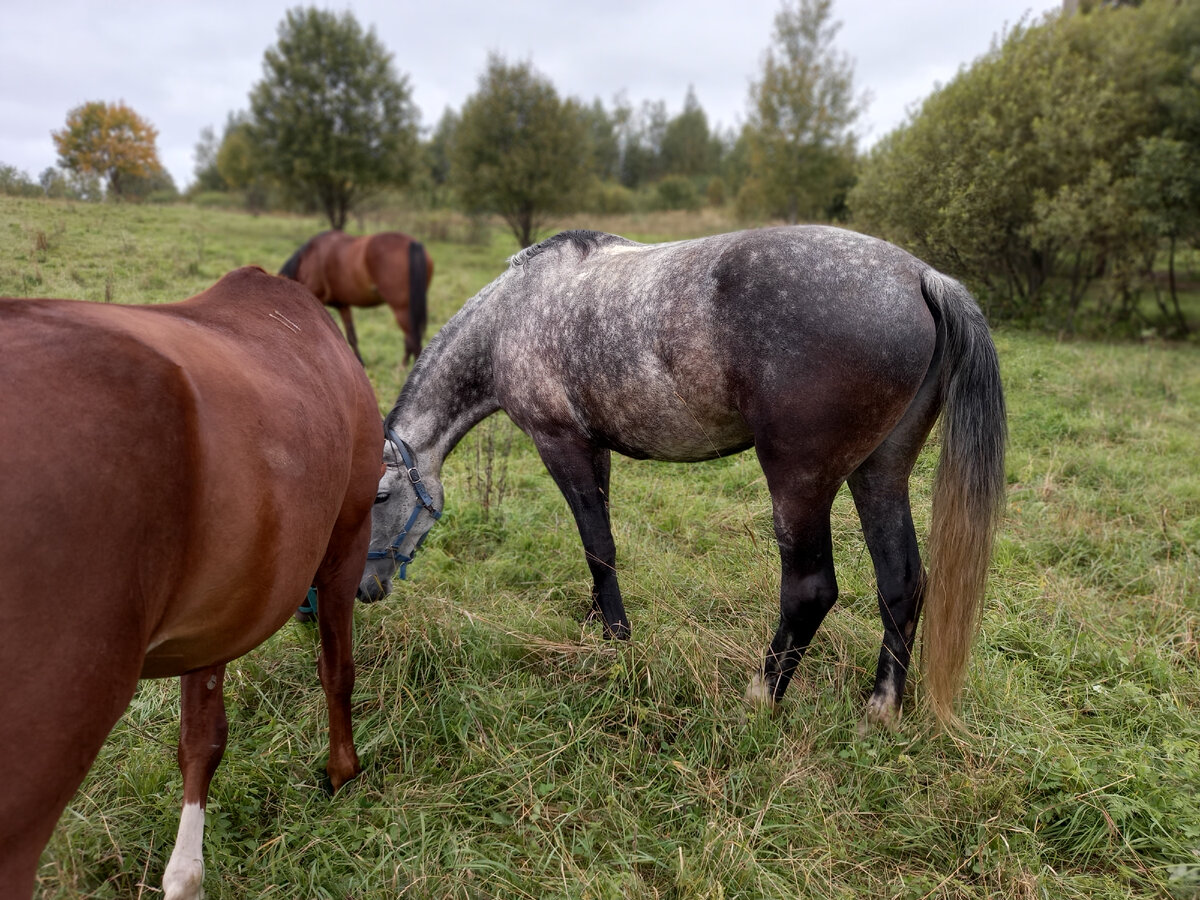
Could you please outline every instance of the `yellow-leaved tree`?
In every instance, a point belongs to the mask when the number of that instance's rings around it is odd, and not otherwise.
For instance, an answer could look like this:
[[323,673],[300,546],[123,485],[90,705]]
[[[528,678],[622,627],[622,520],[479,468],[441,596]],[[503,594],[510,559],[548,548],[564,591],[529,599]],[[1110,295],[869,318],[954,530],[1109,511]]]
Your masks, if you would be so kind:
[[130,181],[148,178],[162,170],[156,147],[157,130],[122,101],[115,103],[92,101],[76,107],[68,113],[65,128],[52,133],[61,166],[79,173],[97,175],[105,179],[111,196],[121,197]]

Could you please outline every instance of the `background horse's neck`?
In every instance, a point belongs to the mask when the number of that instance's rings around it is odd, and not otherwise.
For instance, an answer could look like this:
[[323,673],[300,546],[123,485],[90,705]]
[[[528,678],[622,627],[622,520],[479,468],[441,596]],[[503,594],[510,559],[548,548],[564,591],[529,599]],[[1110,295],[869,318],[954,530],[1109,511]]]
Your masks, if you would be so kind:
[[418,359],[388,420],[390,425],[416,451],[422,471],[437,475],[445,458],[459,441],[475,424],[499,409],[493,382],[491,328],[487,327],[487,307],[481,302],[487,288],[441,329]]

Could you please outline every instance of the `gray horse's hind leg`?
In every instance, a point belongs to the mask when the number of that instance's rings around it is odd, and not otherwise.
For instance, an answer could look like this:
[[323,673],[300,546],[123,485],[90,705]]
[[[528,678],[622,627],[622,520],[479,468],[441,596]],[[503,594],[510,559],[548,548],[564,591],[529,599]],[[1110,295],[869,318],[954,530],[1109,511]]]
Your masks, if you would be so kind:
[[766,654],[762,671],[752,679],[746,696],[753,702],[774,703],[781,699],[796,667],[826,615],[836,602],[838,591],[833,561],[833,550],[829,516],[837,485],[808,491],[798,490],[793,483],[794,467],[772,465],[759,450],[773,500],[775,528],[781,559],[780,624]]
[[625,612],[616,574],[616,552],[611,530],[608,503],[608,491],[611,456],[608,450],[598,448],[576,437],[548,437],[535,433],[534,440],[542,460],[566,499],[576,521],[593,581],[591,618],[598,612],[603,618],[605,635],[614,638],[629,638],[630,626]]
[[937,385],[937,356],[915,398],[891,434],[848,479],[875,570],[878,600],[884,631],[873,692],[868,701],[862,727],[881,725],[891,728],[898,724],[915,635],[924,595],[925,576],[912,519],[908,483],[917,458],[936,419],[940,403]]
[[873,691],[867,703],[863,726],[880,725],[893,729],[899,722],[903,697],[924,590],[924,575],[909,504],[906,477],[901,484],[887,482],[875,483],[861,469],[848,479],[876,574],[878,602],[884,630]]

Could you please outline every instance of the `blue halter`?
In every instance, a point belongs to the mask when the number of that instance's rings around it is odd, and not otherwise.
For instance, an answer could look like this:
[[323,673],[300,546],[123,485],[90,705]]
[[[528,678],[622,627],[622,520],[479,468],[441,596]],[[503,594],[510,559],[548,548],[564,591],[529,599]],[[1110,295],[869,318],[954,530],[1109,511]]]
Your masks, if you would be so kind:
[[423,534],[417,541],[410,554],[402,554],[399,548],[414,525],[422,509],[430,513],[436,521],[441,518],[442,511],[437,509],[421,478],[411,449],[392,429],[388,429],[387,437],[397,449],[407,473],[409,481],[417,495],[418,503],[412,510],[404,527],[394,538],[386,549],[370,549],[367,554],[367,560],[390,559],[398,564],[398,577],[402,580],[406,578],[406,567],[413,559],[428,533]]

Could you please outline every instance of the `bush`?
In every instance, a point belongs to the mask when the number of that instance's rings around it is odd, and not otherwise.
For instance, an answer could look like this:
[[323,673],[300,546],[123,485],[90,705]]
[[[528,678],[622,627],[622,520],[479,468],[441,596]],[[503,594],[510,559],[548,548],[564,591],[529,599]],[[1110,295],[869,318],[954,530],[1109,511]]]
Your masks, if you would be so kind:
[[35,197],[44,195],[41,186],[32,180],[28,174],[9,164],[0,163],[0,194],[4,195],[22,197]]
[[584,208],[586,212],[601,214],[627,214],[633,212],[637,205],[637,199],[635,193],[630,189],[616,182],[596,180],[588,192],[585,199]]
[[736,216],[743,221],[750,221],[760,219],[767,206],[766,193],[762,182],[753,176],[745,180],[736,195],[734,203]]
[[181,198],[180,194],[176,191],[168,189],[158,189],[151,192],[145,196],[144,202],[157,205],[177,203]]
[[699,209],[702,205],[700,196],[691,180],[683,175],[668,175],[658,182],[655,188],[654,205],[656,209],[667,210],[692,210]]
[[202,208],[240,209],[244,205],[244,200],[240,193],[217,191],[198,191],[189,194],[187,199],[195,206]]
[[857,227],[899,243],[934,266],[966,281],[977,294],[990,299],[989,316],[1069,331],[1097,312],[1113,326],[1166,327],[1181,335],[1189,329],[1176,302],[1154,321],[1139,321],[1129,295],[1109,304],[1100,279],[1115,285],[1142,276],[1161,239],[1182,245],[1200,237],[1195,208],[1200,186],[1192,149],[1200,132],[1200,95],[1194,84],[1195,48],[1200,40],[1200,6],[1150,0],[1136,7],[1103,5],[1086,14],[1050,16],[1037,25],[1017,25],[987,54],[925,100],[918,114],[874,147],[848,200]]
[[726,201],[726,188],[725,181],[719,176],[713,176],[709,181],[705,192],[707,204],[714,207],[719,207],[724,205]]

